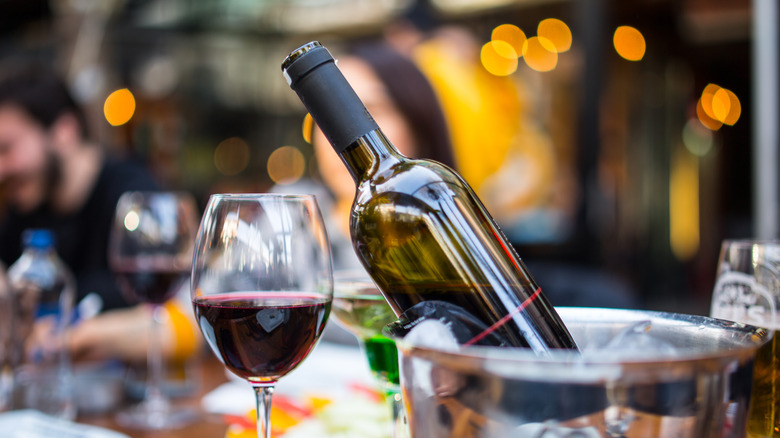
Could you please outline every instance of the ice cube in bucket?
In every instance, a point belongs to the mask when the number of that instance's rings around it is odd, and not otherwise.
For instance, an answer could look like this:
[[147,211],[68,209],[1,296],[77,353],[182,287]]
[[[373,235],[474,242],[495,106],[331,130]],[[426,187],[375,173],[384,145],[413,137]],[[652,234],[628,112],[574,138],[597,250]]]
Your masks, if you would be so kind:
[[[521,437],[623,437],[627,438],[672,437],[690,438],[715,437],[743,438],[752,382],[752,366],[756,350],[772,336],[767,329],[700,316],[633,310],[590,308],[557,308],[559,313],[582,350],[582,355],[565,352],[542,358],[528,351],[486,347],[471,347],[460,350],[398,339],[401,367],[401,383],[412,437],[504,438]],[[639,343],[642,348],[622,347],[620,342]]]

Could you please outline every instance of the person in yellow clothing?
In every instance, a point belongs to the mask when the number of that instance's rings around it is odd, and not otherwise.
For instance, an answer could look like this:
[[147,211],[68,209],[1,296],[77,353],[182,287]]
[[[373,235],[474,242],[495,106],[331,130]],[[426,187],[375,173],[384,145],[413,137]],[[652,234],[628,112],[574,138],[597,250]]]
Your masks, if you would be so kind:
[[500,168],[517,132],[522,108],[514,82],[506,77],[496,77],[487,72],[479,63],[479,47],[467,31],[453,27],[440,29],[434,37],[423,41],[414,48],[412,54],[414,60],[432,84],[440,100],[447,119],[460,173],[479,193],[482,181]]
[[399,40],[411,42],[406,49],[434,87],[447,119],[459,172],[474,189],[499,223],[508,231],[530,212],[548,209],[563,211],[568,210],[567,200],[562,197],[561,188],[568,190],[566,174],[560,165],[552,139],[535,119],[524,82],[516,76],[495,76],[482,66],[480,58],[480,46],[468,30],[454,26],[446,26],[437,29],[428,36],[408,37],[416,30],[404,27],[389,37],[398,39],[399,34],[405,33],[406,37]]

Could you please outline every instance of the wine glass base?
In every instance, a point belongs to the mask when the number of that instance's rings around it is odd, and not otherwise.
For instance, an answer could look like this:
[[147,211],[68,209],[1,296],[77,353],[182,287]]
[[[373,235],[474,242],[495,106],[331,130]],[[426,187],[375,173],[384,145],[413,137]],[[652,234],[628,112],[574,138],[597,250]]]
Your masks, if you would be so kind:
[[192,422],[196,419],[196,410],[189,408],[176,408],[169,406],[163,408],[151,406],[147,403],[143,402],[137,405],[120,412],[116,415],[116,420],[118,424],[126,428],[144,430],[158,430],[175,429],[180,428]]

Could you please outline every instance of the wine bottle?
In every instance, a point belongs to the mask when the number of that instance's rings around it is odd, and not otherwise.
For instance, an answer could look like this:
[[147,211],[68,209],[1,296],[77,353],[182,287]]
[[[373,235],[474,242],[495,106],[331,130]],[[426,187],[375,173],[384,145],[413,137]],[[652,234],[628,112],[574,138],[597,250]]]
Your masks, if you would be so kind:
[[284,76],[342,160],[356,182],[357,190],[350,217],[350,234],[359,258],[397,315],[424,314],[432,309],[453,315],[453,320],[464,322],[474,336],[460,343],[526,347],[543,356],[551,349],[577,349],[576,344],[558,315],[496,224],[467,183],[451,169],[434,161],[408,158],[400,154],[383,133],[338,68],[330,52],[316,41],[302,46],[290,54],[282,64]]

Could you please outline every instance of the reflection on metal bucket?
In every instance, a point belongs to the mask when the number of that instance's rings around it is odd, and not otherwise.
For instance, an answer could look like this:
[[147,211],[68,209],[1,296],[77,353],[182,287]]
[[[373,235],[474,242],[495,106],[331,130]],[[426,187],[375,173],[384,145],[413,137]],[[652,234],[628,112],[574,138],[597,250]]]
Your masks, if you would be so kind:
[[[753,358],[757,348],[769,339],[770,333],[764,329],[698,316],[616,309],[558,308],[559,312],[583,352],[582,356],[566,353],[541,359],[526,351],[485,347],[466,348],[460,351],[445,351],[400,341],[402,384],[412,436],[423,438],[454,437],[514,438],[611,437],[641,438],[650,437],[743,437],[751,387]],[[638,323],[644,332],[652,325],[652,336],[665,347],[645,346],[639,338],[627,340],[631,345],[602,350],[614,338]]]

